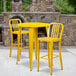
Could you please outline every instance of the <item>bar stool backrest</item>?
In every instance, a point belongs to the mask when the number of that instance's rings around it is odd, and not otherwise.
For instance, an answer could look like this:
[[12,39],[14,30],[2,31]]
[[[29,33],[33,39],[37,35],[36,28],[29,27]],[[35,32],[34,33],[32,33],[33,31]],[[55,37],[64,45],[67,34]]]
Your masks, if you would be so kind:
[[50,23],[48,30],[48,37],[55,38],[60,38],[61,40],[62,36],[62,35],[64,27],[62,23]]
[[18,31],[19,31],[19,27],[18,24],[22,22],[21,21],[20,19],[10,19],[9,22],[9,24],[11,32]]

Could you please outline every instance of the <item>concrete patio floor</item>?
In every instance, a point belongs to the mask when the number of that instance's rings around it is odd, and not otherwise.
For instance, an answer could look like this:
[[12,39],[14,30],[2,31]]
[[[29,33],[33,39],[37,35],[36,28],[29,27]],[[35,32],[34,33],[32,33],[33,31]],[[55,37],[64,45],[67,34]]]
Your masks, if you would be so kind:
[[[50,68],[48,66],[48,62],[44,60],[40,59],[40,70],[41,71],[37,72],[37,63],[35,57],[35,51],[33,54],[33,69],[34,70],[30,71],[29,58],[28,49],[26,49],[22,50],[21,59],[22,60],[20,60],[18,65],[16,65],[17,50],[16,48],[13,48],[12,56],[10,58],[9,55],[10,48],[8,47],[0,46],[0,76],[51,76],[50,74]],[[62,47],[62,52],[63,66],[63,70],[60,69],[60,65],[59,58],[54,59],[53,71],[53,75],[52,76],[76,76],[76,46],[72,47]],[[46,50],[45,48],[45,50],[41,50],[41,53],[39,54],[43,55],[48,52]],[[54,53],[58,54],[58,51],[54,50]]]

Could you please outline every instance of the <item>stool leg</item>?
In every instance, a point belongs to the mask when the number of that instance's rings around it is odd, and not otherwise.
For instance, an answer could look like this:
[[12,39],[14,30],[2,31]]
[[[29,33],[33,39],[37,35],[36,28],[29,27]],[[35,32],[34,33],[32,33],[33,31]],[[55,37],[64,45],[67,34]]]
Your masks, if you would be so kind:
[[39,47],[40,47],[39,43],[40,41],[38,39],[38,45],[37,56],[37,71],[39,71]]
[[49,53],[49,42],[47,42],[47,47],[48,59],[48,66],[50,66],[50,62]]
[[62,59],[61,54],[61,41],[59,41],[59,57],[60,59],[61,69],[63,69]]
[[50,73],[52,76],[52,72],[53,60],[53,42],[51,42],[50,51],[50,56],[51,54],[50,59],[50,63],[51,61],[50,68]]
[[12,50],[13,44],[13,34],[11,34],[11,41],[10,52],[9,56],[11,57]]
[[18,49],[17,56],[17,60],[16,64],[18,64],[18,62],[20,59],[20,48],[19,50],[20,42],[20,35],[18,33]]
[[21,43],[20,41],[20,54],[21,56],[22,48],[22,33],[20,36]]

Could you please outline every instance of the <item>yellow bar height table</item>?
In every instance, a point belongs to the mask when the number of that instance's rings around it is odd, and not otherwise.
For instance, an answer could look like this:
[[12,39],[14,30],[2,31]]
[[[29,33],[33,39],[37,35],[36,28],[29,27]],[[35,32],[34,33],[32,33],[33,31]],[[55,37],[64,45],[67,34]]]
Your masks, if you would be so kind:
[[18,24],[19,27],[22,28],[20,27],[25,27],[29,28],[29,51],[30,65],[30,72],[32,70],[32,66],[33,56],[33,38],[35,41],[35,56],[37,59],[37,44],[38,30],[39,27],[44,27],[48,28],[49,24],[49,23],[35,22],[28,22],[26,23],[22,23]]

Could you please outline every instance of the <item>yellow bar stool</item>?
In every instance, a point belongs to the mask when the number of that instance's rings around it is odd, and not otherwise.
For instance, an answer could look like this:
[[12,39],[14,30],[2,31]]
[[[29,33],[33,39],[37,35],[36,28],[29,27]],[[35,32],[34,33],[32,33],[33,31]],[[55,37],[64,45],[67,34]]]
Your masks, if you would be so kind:
[[[53,58],[55,58],[59,57],[60,59],[61,69],[63,69],[62,61],[61,52],[61,40],[64,27],[62,23],[51,23],[49,26],[48,31],[47,29],[48,36],[47,37],[39,38],[38,39],[38,44],[37,57],[37,71],[39,71],[39,58],[41,58],[49,61],[48,62],[48,63],[50,67],[50,74],[52,74]],[[40,41],[46,41],[47,43],[47,49],[48,55],[47,55],[40,57],[39,56],[39,52],[40,54],[39,49],[39,45],[40,47],[39,43],[40,45]],[[53,54],[53,43],[55,42],[59,42],[59,55]],[[44,57],[48,56],[48,59]],[[49,49],[50,49],[50,50],[49,51]]]
[[[17,60],[16,64],[18,64],[18,60],[20,60],[20,58],[21,50],[25,47],[26,49],[25,45],[23,48],[22,41],[22,35],[24,34],[28,34],[30,32],[28,31],[23,31],[21,27],[18,26],[18,24],[22,22],[21,21],[20,19],[11,19],[10,18],[9,23],[11,34],[11,41],[10,52],[9,56],[11,57],[12,49],[12,47],[17,47],[18,49],[17,56]],[[18,43],[17,44],[13,44],[13,34],[16,34],[17,36]]]

